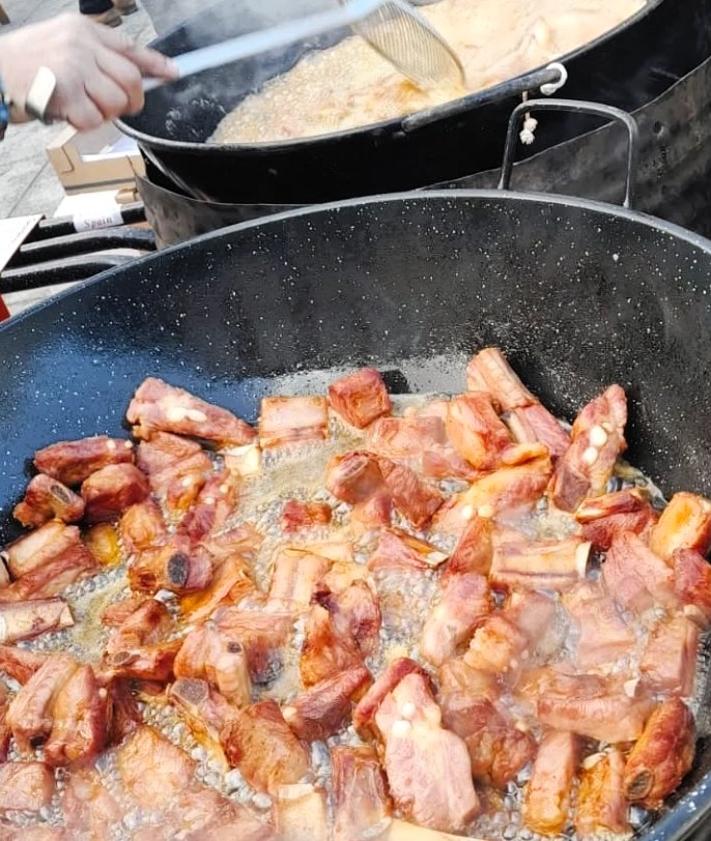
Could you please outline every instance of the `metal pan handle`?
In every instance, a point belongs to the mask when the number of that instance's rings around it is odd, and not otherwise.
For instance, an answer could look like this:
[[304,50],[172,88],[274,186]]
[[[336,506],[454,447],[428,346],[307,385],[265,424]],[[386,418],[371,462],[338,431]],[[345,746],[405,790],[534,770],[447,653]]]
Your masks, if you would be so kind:
[[509,190],[519,129],[526,113],[537,111],[561,111],[599,116],[624,126],[627,131],[628,140],[625,194],[623,206],[629,209],[632,205],[635,189],[634,182],[637,168],[639,140],[639,130],[636,120],[628,113],[615,107],[587,101],[556,99],[536,99],[521,103],[512,112],[509,121],[498,189]]

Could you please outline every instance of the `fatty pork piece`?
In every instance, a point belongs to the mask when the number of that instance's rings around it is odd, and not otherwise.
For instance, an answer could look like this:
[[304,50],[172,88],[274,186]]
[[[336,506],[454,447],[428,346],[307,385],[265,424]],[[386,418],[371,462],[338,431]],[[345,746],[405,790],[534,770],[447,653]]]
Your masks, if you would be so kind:
[[251,678],[256,683],[263,683],[271,680],[281,666],[281,649],[289,639],[293,625],[293,617],[290,613],[259,610],[243,610],[238,607],[222,607],[212,616],[215,626],[221,636],[228,641],[239,642],[244,648]]
[[385,485],[376,457],[371,453],[355,451],[331,458],[328,464],[326,475],[326,487],[335,497],[353,506],[353,518],[369,526],[387,525],[391,522],[392,508],[392,499]]
[[[122,650],[130,649],[159,642],[169,634],[173,627],[173,622],[170,612],[164,604],[156,599],[149,598],[141,600],[137,605],[133,600],[129,600],[127,612],[117,624],[106,645],[106,650],[109,654]],[[117,604],[122,607],[122,602]],[[109,613],[109,619],[113,614]],[[118,614],[115,609],[114,615]]]
[[334,593],[323,589],[316,593],[315,598],[316,602],[328,611],[335,634],[339,637],[353,640],[364,657],[374,653],[378,646],[381,615],[378,598],[369,585],[364,580],[357,580],[340,592]]
[[186,719],[188,725],[198,741],[206,741],[214,746],[221,744],[222,733],[235,711],[224,697],[212,689],[205,680],[194,678],[179,678],[168,688],[167,695],[168,699]]
[[0,645],[0,671],[19,683],[24,685],[51,655],[41,654],[14,646],[6,645]]
[[81,494],[85,504],[85,515],[87,522],[93,523],[116,520],[130,506],[143,501],[149,494],[149,485],[146,477],[134,464],[109,465],[92,474],[81,484]]
[[290,841],[329,841],[330,837],[326,792],[307,783],[283,785],[278,788],[275,799],[275,827],[278,837]]
[[330,678],[325,679],[298,696],[282,709],[283,716],[296,735],[304,741],[324,740],[338,732],[350,718],[352,703],[355,697],[362,692],[372,679],[369,672],[364,665],[353,667]]
[[[37,812],[50,806],[55,790],[55,782],[53,773],[43,762],[10,762],[0,765],[0,813],[9,816],[16,812]],[[26,827],[22,833],[28,832]]]
[[704,555],[708,554],[711,544],[711,501],[692,493],[682,492],[674,495],[662,513],[658,522],[652,530],[649,548],[669,564],[676,550],[683,549],[693,549]]
[[35,452],[34,465],[40,473],[45,474],[67,486],[72,487],[78,486],[93,473],[109,465],[132,463],[134,459],[133,443],[124,439],[110,438],[106,436],[96,436],[73,441],[57,442]]
[[581,839],[596,838],[608,835],[630,836],[631,830],[628,818],[629,804],[624,793],[623,779],[625,763],[622,753],[617,748],[611,748],[606,753],[589,758],[583,765],[577,797],[577,805],[575,817],[575,829]]
[[384,482],[385,488],[389,494],[395,507],[415,528],[420,529],[426,526],[444,502],[444,498],[436,488],[422,479],[410,468],[386,458],[380,457],[377,462]]
[[535,832],[548,836],[556,836],[564,830],[568,822],[571,794],[579,759],[580,746],[578,738],[571,733],[551,731],[544,738],[539,747],[530,779],[526,786],[522,812],[524,825]]
[[511,531],[504,536],[494,540],[494,550],[489,574],[489,578],[494,586],[513,587],[536,590],[554,590],[564,592],[577,584],[585,577],[591,544],[573,536],[563,540],[546,540],[532,541]]
[[354,839],[364,839],[377,832],[379,827],[385,828],[391,813],[391,806],[382,770],[376,753],[372,747],[338,747],[331,747],[332,778],[333,782],[334,816],[333,833],[335,841],[354,841]]
[[193,623],[204,621],[221,605],[227,606],[237,604],[247,596],[256,591],[255,585],[248,573],[249,567],[245,560],[237,556],[220,561],[214,570],[212,578],[208,586],[202,590],[184,595],[180,598],[180,606],[182,615]]
[[456,653],[458,647],[469,639],[479,621],[491,612],[492,604],[487,579],[476,573],[454,575],[444,584],[440,601],[433,609],[424,625],[420,647],[423,657],[435,666],[439,666]]
[[655,606],[676,607],[678,600],[675,594],[672,570],[655,554],[647,547],[640,537],[630,532],[622,532],[614,537],[603,566],[603,578],[608,590],[619,605],[636,613],[641,613]]
[[210,535],[202,541],[202,545],[206,548],[215,559],[218,564],[229,558],[238,557],[250,561],[254,560],[263,542],[263,537],[253,524],[248,522],[243,522],[238,525],[222,532],[218,535]]
[[195,678],[205,680],[230,702],[237,706],[246,706],[251,700],[251,684],[248,661],[245,646],[239,639],[220,633],[213,623],[209,622],[192,630],[184,639],[174,663],[174,671],[177,678]]
[[160,506],[150,497],[143,501],[135,504],[126,509],[120,519],[118,528],[124,548],[128,554],[138,553],[161,544],[167,539],[168,531]]
[[295,499],[291,499],[286,502],[282,511],[281,524],[282,530],[288,534],[321,525],[327,525],[331,522],[332,510],[328,503],[314,502],[306,502]]
[[328,410],[326,398],[319,396],[279,396],[262,398],[258,428],[260,446],[265,449],[291,444],[325,440],[328,436]]
[[269,605],[278,610],[299,612],[306,609],[310,603],[319,583],[331,566],[331,560],[305,549],[294,547],[286,547],[278,550],[273,563],[273,572],[268,599]]
[[299,666],[303,685],[309,687],[348,669],[362,664],[362,655],[355,640],[348,636],[339,634],[327,609],[317,604],[312,606],[306,621],[304,642],[302,647]]
[[684,606],[684,614],[694,621],[703,629],[707,629],[711,623],[711,566],[701,554],[692,549],[678,549],[673,554],[671,562],[673,573],[675,593]]
[[488,575],[493,555],[493,525],[491,520],[475,514],[466,524],[459,538],[457,543],[444,568],[444,578],[465,573],[478,573],[482,575]]
[[673,698],[659,705],[649,718],[643,732],[628,757],[624,772],[624,792],[627,799],[645,808],[656,809],[660,807],[667,796],[676,789],[691,767],[694,758],[696,735],[693,715],[687,706],[679,699]]
[[485,392],[473,391],[453,398],[449,403],[446,425],[447,433],[456,450],[477,470],[490,470],[497,466],[502,452],[512,444],[508,428],[498,416],[492,405],[490,396]]
[[152,594],[164,589],[180,594],[201,590],[208,586],[213,576],[213,566],[210,553],[202,546],[191,546],[186,536],[174,535],[165,545],[145,550],[135,556],[128,569],[129,584],[133,590]]
[[185,511],[194,503],[213,470],[213,464],[207,453],[195,442],[167,433],[157,433],[149,440],[140,442],[137,453],[137,465],[147,475],[151,490],[157,497],[164,501],[168,509],[175,514]]
[[82,518],[85,506],[82,498],[60,482],[44,474],[39,474],[32,479],[28,485],[23,500],[14,507],[13,517],[26,527],[39,527],[51,519],[56,518],[67,523],[75,522]]
[[223,526],[235,507],[237,492],[235,481],[226,469],[210,475],[202,487],[195,502],[187,512],[178,526],[177,533],[185,535],[193,542],[201,541]]
[[380,373],[374,368],[364,368],[339,378],[328,386],[328,402],[332,409],[348,423],[362,430],[381,416],[390,414],[392,407],[390,398]]
[[658,516],[645,496],[638,489],[634,488],[610,493],[594,498],[583,500],[575,512],[575,518],[581,525],[584,538],[590,541],[597,550],[605,551],[609,549],[615,536],[623,532],[628,532],[645,537],[657,521]]
[[165,683],[173,679],[174,671],[174,662],[181,645],[181,640],[172,640],[151,645],[141,646],[130,649],[124,649],[105,654],[101,662],[101,676],[103,683],[118,678]]
[[563,596],[563,603],[574,624],[576,643],[575,666],[584,671],[614,662],[628,655],[634,649],[636,642],[634,631],[624,618],[614,601],[605,590],[600,582],[582,581]]
[[256,434],[253,428],[229,411],[204,401],[185,390],[170,385],[159,379],[149,377],[139,386],[130,403],[126,414],[127,420],[134,425],[133,434],[138,439],[150,439],[155,432],[166,432],[212,442],[218,446],[232,446],[250,443]]
[[573,424],[571,446],[557,464],[551,494],[551,498],[557,507],[566,511],[574,511],[586,497],[598,496],[604,493],[613,471],[615,463],[627,446],[624,436],[624,431],[627,420],[627,405],[625,393],[619,385],[613,385],[585,406]]
[[698,626],[683,615],[675,615],[671,619],[663,620],[652,630],[640,662],[641,684],[650,691],[667,695],[691,696],[694,688],[696,664],[700,632]]
[[447,555],[439,550],[434,546],[399,529],[393,528],[386,528],[380,532],[377,545],[368,561],[368,569],[374,572],[389,570],[424,571],[436,568],[446,560]]
[[520,444],[540,443],[546,447],[554,459],[558,459],[566,453],[570,445],[570,433],[564,429],[555,417],[543,406],[539,402],[529,406],[514,408],[504,416],[506,422],[515,441]]
[[124,555],[117,528],[112,523],[104,522],[91,526],[84,535],[84,540],[86,547],[98,565],[102,567],[116,567],[121,563]]
[[57,598],[50,599],[32,599],[28,601],[0,603],[0,643],[9,643],[33,638],[47,632],[60,630],[73,626],[74,622],[69,605],[61,599]]
[[6,564],[14,580],[19,578],[62,557],[65,553],[82,547],[79,529],[75,526],[68,526],[58,520],[52,520],[39,528],[23,536],[6,546],[1,554],[2,559]]
[[80,768],[73,771],[67,776],[61,798],[61,804],[65,827],[72,837],[87,837],[93,841],[110,837],[114,826],[119,825],[122,819],[122,811],[114,798],[103,784],[97,771],[92,768]]
[[404,677],[382,701],[374,715],[377,727],[384,740],[384,766],[393,800],[402,813],[423,826],[447,832],[462,831],[479,811],[479,802],[472,783],[471,766],[466,746],[462,739],[441,726],[441,713],[430,692],[427,680],[417,673],[410,673]]

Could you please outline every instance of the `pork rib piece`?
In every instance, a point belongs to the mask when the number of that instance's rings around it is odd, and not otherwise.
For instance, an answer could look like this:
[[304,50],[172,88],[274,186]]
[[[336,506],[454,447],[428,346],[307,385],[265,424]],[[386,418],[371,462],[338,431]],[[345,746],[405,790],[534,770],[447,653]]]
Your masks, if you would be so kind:
[[328,386],[328,401],[332,409],[351,425],[361,429],[365,428],[377,418],[389,414],[392,408],[390,398],[380,373],[372,368],[364,368],[338,379]]
[[78,486],[94,472],[112,464],[132,463],[134,459],[133,445],[129,440],[112,438],[105,436],[96,436],[73,441],[58,442],[37,451],[34,456],[34,463],[39,472],[49,476],[70,487]]
[[85,507],[83,499],[59,481],[45,474],[39,474],[32,479],[28,485],[23,500],[14,507],[13,516],[23,525],[27,527],[39,527],[52,518],[56,518],[64,522],[69,523],[80,520],[83,516]]

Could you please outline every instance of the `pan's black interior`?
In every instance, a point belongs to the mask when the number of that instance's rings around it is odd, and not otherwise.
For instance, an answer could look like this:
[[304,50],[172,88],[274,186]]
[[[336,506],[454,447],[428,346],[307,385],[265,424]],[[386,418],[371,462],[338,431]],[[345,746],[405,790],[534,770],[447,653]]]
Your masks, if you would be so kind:
[[[467,357],[483,345],[501,345],[529,386],[557,413],[571,419],[583,403],[612,381],[622,383],[630,396],[629,456],[669,493],[683,488],[711,495],[711,395],[708,388],[711,359],[711,243],[647,217],[587,202],[481,191],[378,199],[292,214],[219,232],[103,275],[83,287],[0,328],[0,542],[17,534],[9,515],[28,478],[29,458],[35,449],[50,442],[98,433],[127,434],[121,424],[131,393],[146,375],[158,375],[255,421],[262,394],[322,391],[336,370],[369,362],[389,371],[399,391],[461,391]],[[647,839],[678,840],[699,815],[711,810],[711,781],[701,779],[711,768],[711,743],[703,738],[686,799]]]

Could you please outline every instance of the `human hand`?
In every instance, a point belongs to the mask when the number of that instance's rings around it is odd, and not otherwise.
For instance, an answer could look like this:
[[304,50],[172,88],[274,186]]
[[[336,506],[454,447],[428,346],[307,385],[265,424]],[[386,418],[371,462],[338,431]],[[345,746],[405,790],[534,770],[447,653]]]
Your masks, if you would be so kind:
[[172,79],[177,77],[177,71],[170,59],[151,49],[136,46],[124,35],[78,14],[64,14],[20,29],[0,37],[0,73],[6,96],[12,103],[12,119],[20,121],[28,119],[25,107],[28,93],[39,68],[43,65],[52,71],[56,79],[56,87],[48,107],[48,114],[57,119],[64,119],[80,130],[96,128],[106,120],[140,111],[144,103],[142,76]]

